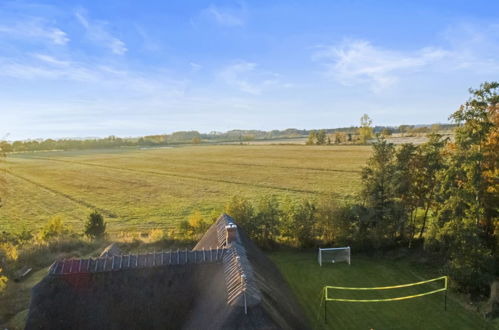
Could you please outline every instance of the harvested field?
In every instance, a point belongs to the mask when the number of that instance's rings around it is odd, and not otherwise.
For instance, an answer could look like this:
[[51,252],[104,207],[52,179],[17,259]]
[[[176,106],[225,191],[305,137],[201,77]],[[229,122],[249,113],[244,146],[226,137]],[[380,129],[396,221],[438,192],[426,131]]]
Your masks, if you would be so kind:
[[84,220],[92,210],[98,210],[106,217],[109,232],[171,227],[197,209],[206,217],[214,211],[220,213],[228,199],[237,193],[252,199],[265,194],[275,194],[280,198],[316,198],[324,194],[333,194],[339,200],[349,199],[357,191],[360,181],[360,171],[370,153],[370,147],[364,146],[238,145],[218,146],[193,146],[144,150],[123,148],[110,150],[26,153],[9,155],[5,164],[8,192],[4,207],[0,211],[0,227],[4,230],[18,230],[24,226],[29,229],[41,227],[51,216],[59,214],[77,229],[81,229]]

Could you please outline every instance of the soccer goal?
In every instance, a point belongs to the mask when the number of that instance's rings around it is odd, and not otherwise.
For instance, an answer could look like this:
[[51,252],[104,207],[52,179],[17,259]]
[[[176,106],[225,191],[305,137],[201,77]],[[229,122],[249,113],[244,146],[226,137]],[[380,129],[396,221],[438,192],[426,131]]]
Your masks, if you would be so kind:
[[350,247],[338,247],[336,248],[319,248],[318,257],[318,261],[320,266],[322,266],[323,262],[330,262],[332,263],[344,261],[351,265],[351,258]]

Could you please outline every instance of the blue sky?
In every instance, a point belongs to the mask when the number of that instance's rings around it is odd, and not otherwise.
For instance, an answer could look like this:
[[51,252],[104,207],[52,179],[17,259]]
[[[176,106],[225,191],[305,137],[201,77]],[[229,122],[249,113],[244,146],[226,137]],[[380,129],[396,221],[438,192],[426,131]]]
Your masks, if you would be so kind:
[[481,82],[499,79],[499,1],[152,1],[134,1],[116,0],[78,2],[60,0],[31,2],[19,1],[0,1],[0,138],[9,132],[8,140],[53,137],[135,136],[193,129],[204,132],[243,129],[327,128],[357,125],[362,114],[368,113],[376,125],[390,125],[446,122],[449,114],[468,98],[468,87],[478,87]]

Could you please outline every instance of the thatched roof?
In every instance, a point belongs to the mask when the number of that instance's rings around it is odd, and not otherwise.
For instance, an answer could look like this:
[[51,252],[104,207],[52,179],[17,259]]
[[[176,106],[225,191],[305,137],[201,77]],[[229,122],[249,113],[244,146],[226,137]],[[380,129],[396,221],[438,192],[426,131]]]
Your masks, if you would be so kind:
[[224,214],[209,229],[192,251],[173,251],[165,253],[142,255],[115,255],[92,259],[58,261],[52,266],[49,274],[33,288],[31,304],[26,329],[41,329],[68,328],[75,329],[216,329],[307,329],[308,325],[301,309],[286,283],[275,266],[249,239],[239,228],[236,237],[227,241],[226,226],[235,225],[233,219]]

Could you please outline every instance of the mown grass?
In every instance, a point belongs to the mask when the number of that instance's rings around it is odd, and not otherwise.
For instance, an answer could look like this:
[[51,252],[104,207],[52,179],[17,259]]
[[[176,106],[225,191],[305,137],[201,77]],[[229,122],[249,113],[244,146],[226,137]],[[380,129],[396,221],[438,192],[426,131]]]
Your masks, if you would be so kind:
[[[449,292],[447,303],[447,311],[444,311],[444,298],[442,293],[401,301],[370,303],[327,302],[327,325],[324,321],[324,302],[321,302],[323,285],[362,287],[388,286],[415,282],[439,276],[433,271],[422,269],[404,259],[393,259],[353,255],[351,267],[345,263],[325,264],[322,268],[318,265],[316,252],[276,252],[269,255],[276,264],[298,298],[311,322],[314,329],[494,329],[497,324],[490,323],[476,313],[465,308],[462,301]],[[373,293],[348,291],[340,292],[329,291],[328,296],[342,298],[365,299],[391,298],[425,292],[437,288],[438,284],[414,287],[403,289],[380,291]]]
[[0,228],[7,231],[18,230],[24,226],[29,229],[41,227],[51,215],[62,214],[68,223],[79,229],[90,212],[95,209],[103,213],[107,220],[109,231],[114,232],[155,228],[172,228],[196,209],[208,217],[214,210],[220,213],[230,197],[237,194],[252,198],[267,194],[275,194],[280,198],[317,198],[322,195],[332,193],[339,201],[349,199],[359,189],[360,171],[370,153],[370,148],[365,146],[334,146],[266,145],[225,145],[221,146],[194,146],[145,150],[129,149],[86,151],[25,153],[9,155],[5,164],[8,192],[4,207],[0,209]]

